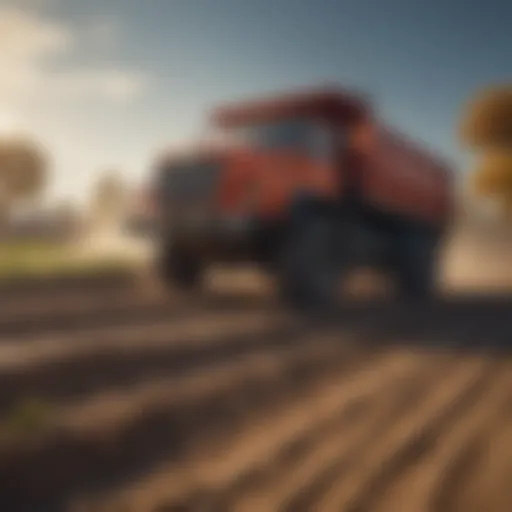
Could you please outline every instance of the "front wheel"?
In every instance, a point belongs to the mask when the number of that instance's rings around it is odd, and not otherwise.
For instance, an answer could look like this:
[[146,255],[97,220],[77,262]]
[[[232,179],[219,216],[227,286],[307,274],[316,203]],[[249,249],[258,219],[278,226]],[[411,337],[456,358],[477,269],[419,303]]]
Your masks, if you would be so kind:
[[313,214],[303,219],[299,225],[293,227],[283,245],[280,256],[279,275],[279,282],[281,298],[288,304],[297,309],[313,311],[322,311],[330,309],[335,305],[338,279],[333,245],[334,239],[334,225],[325,215]]
[[202,266],[200,261],[191,251],[187,251],[177,245],[170,240],[165,240],[161,245],[159,249],[155,264],[157,273],[160,279],[167,288],[185,292],[191,291],[199,286],[202,275]]

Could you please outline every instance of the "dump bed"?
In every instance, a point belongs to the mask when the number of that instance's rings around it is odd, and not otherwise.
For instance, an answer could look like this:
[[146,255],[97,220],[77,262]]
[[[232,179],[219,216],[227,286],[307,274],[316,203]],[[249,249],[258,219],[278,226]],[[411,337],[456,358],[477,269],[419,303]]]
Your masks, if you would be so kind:
[[449,165],[417,142],[410,139],[396,130],[384,125],[373,124],[366,127],[364,140],[362,146],[362,158],[361,175],[363,196],[367,202],[379,210],[399,215],[422,219],[430,223],[445,223],[450,219],[453,207],[454,194],[453,187],[453,171]]
[[222,106],[212,113],[212,121],[214,125],[228,127],[251,124],[270,120],[300,117],[320,118],[347,128],[353,138],[353,147],[360,163],[355,170],[351,164],[338,170],[340,183],[347,182],[350,173],[362,186],[363,199],[380,211],[423,220],[429,223],[443,224],[451,217],[453,196],[453,172],[448,165],[418,142],[412,140],[383,123],[377,117],[370,102],[362,94],[338,88],[325,87],[276,95],[251,101],[245,101]]

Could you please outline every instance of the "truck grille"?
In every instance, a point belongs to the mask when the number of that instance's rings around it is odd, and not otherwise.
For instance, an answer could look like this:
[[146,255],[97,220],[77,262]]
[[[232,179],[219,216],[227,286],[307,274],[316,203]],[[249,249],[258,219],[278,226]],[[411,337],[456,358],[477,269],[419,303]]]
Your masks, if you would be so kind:
[[215,200],[217,185],[221,169],[220,163],[211,161],[192,161],[190,162],[170,165],[162,170],[158,187],[161,207],[177,221],[192,222],[192,218],[196,224],[199,219],[209,218]]

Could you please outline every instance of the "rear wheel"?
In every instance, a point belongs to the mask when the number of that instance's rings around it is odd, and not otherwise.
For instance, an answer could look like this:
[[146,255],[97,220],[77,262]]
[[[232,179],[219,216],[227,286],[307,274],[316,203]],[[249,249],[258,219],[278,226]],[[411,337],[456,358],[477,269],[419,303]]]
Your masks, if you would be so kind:
[[437,260],[436,241],[436,237],[427,230],[418,228],[405,230],[398,236],[396,259],[397,266],[396,270],[400,296],[405,299],[420,300],[425,300],[434,297],[436,290],[436,266]]

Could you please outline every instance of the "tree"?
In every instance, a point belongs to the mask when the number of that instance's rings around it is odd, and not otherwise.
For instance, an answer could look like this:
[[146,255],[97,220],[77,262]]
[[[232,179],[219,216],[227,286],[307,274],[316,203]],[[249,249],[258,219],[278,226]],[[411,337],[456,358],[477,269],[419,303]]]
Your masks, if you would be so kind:
[[0,226],[5,223],[9,215],[10,203],[8,200],[7,193],[2,183],[0,181]]
[[1,211],[6,215],[16,204],[37,198],[45,186],[47,170],[47,159],[42,150],[34,142],[27,139],[9,139],[0,141],[0,193]]
[[123,181],[117,172],[108,172],[101,176],[96,185],[93,192],[92,203],[92,211],[95,218],[101,223],[106,223],[117,220],[120,216],[124,208],[126,197],[126,190]]
[[473,175],[473,188],[477,195],[481,197],[492,199],[499,204],[506,217],[512,219],[512,152],[505,150],[488,150],[483,156],[476,168]]
[[489,147],[507,147],[512,149],[512,84],[498,87],[487,88],[480,92],[468,105],[461,124],[461,136],[463,143],[477,149],[485,149]]
[[463,144],[480,152],[480,160],[473,172],[472,179],[473,190],[481,197],[490,198],[500,205],[505,216],[512,220],[512,85],[484,89],[470,102],[461,123],[461,137]]

